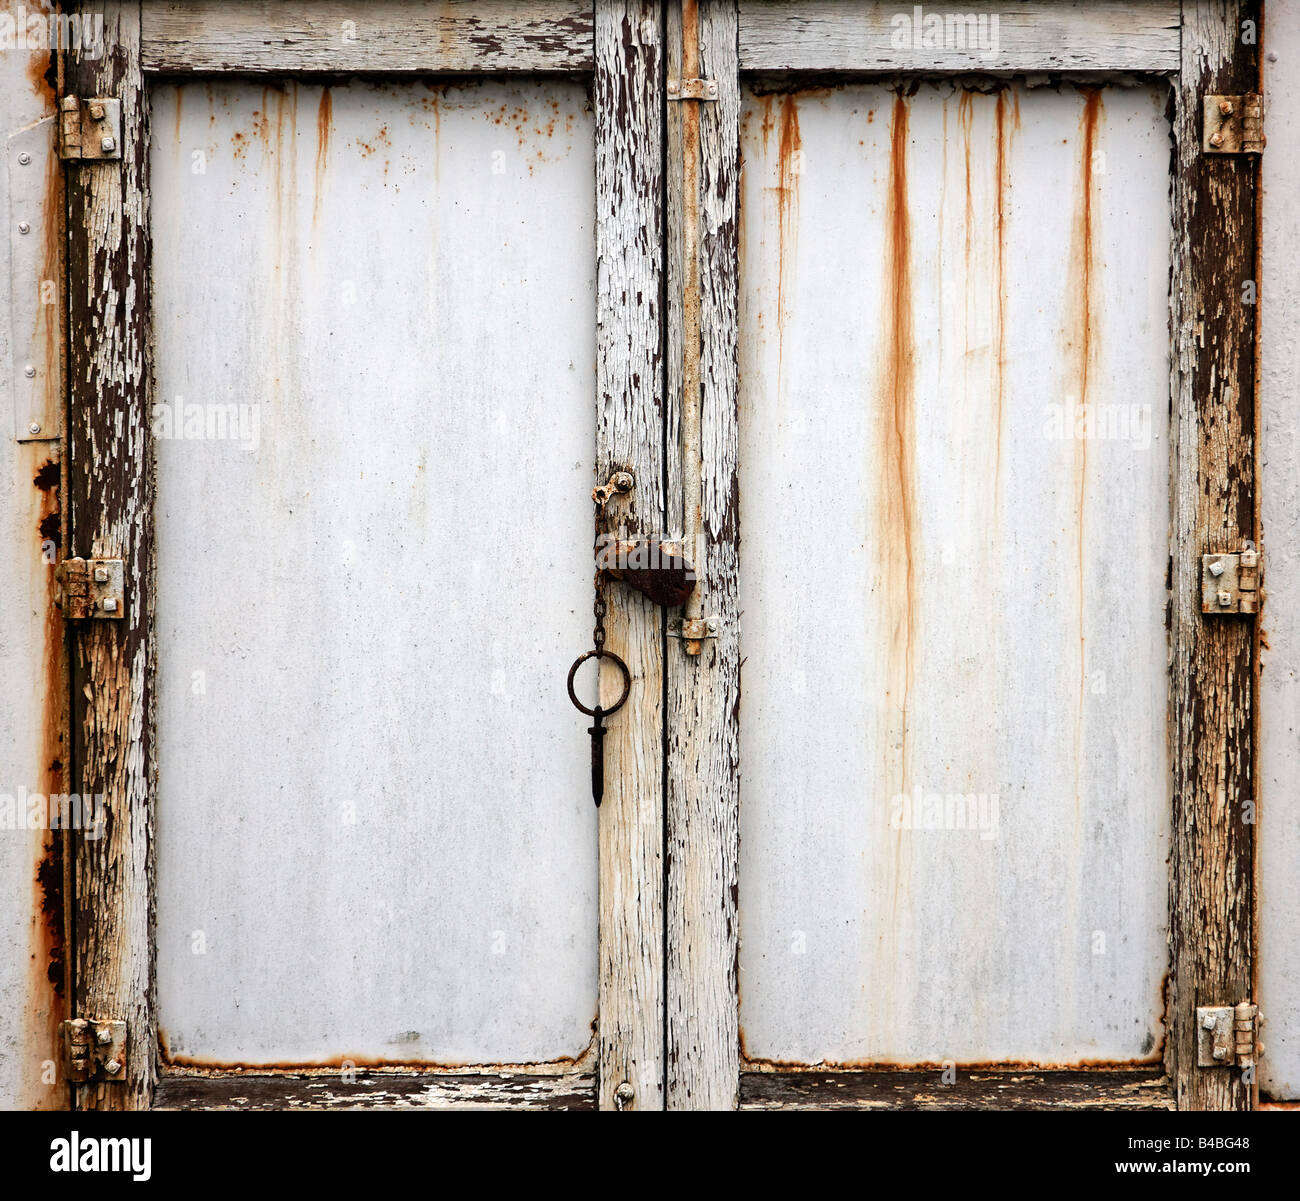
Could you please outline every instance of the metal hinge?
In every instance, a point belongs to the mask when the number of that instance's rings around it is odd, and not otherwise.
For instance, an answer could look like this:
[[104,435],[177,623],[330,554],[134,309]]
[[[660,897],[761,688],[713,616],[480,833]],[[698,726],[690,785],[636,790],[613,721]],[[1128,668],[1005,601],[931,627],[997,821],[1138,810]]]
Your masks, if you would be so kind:
[[717,101],[719,92],[717,80],[698,78],[687,78],[685,79],[668,79],[666,87],[668,100]]
[[1263,103],[1261,94],[1252,93],[1239,95],[1210,95],[1203,99],[1203,151],[1208,154],[1261,154],[1265,143],[1263,127]]
[[1257,612],[1258,604],[1260,568],[1260,553],[1249,543],[1241,552],[1202,555],[1202,612],[1208,614],[1253,614]]
[[68,1080],[74,1082],[99,1081],[122,1081],[126,1075],[127,1022],[120,1020],[103,1020],[71,1019],[61,1023],[60,1028],[63,1040],[64,1062]]
[[1196,1008],[1197,1042],[1197,1063],[1199,1067],[1234,1066],[1245,1069],[1253,1067],[1265,1049],[1258,1039],[1258,1030],[1262,1018],[1255,1003],[1243,1002],[1233,1006],[1205,1006]]
[[80,99],[75,96],[66,96],[60,101],[59,156],[66,161],[103,161],[121,159],[121,101],[109,98]]
[[66,619],[72,620],[101,619],[121,619],[124,615],[124,561],[120,559],[86,559],[75,557],[62,560],[55,571],[59,588],[57,602]]

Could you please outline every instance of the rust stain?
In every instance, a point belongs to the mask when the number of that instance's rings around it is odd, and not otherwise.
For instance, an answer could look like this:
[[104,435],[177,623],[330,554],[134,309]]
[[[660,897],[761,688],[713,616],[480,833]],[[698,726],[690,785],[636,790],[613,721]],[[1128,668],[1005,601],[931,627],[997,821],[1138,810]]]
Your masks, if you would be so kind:
[[[1094,191],[1096,184],[1093,162],[1103,101],[1100,88],[1082,89],[1084,102],[1079,124],[1079,181],[1071,249],[1071,295],[1069,299],[1065,377],[1067,401],[1078,405],[1077,413],[1087,413],[1091,395],[1091,377],[1098,350],[1093,319],[1097,302],[1096,283]],[[1084,428],[1073,437],[1076,538],[1077,622],[1077,678],[1073,738],[1073,772],[1074,794],[1071,861],[1073,865],[1068,890],[1069,927],[1075,929],[1080,881],[1083,794],[1082,771],[1085,750],[1086,698],[1086,511],[1088,468],[1088,430]]]
[[995,441],[993,516],[995,527],[994,545],[997,541],[996,526],[1000,519],[1001,504],[1003,444],[1005,422],[1006,324],[1007,285],[1005,268],[1007,195],[1010,184],[1007,163],[1006,92],[998,91],[995,104],[996,147],[995,152],[995,216],[994,220],[995,252],[993,366]]
[[[877,620],[882,624],[881,669],[884,688],[878,736],[881,761],[878,775],[884,800],[907,791],[909,774],[909,719],[917,623],[917,514],[915,448],[915,350],[912,305],[911,231],[908,207],[907,168],[910,105],[901,93],[894,98],[890,129],[885,225],[886,243],[880,296],[883,301],[875,406],[877,479],[873,509],[880,589]],[[898,973],[906,971],[899,954],[905,937],[902,920],[908,897],[907,839],[904,830],[896,831],[889,859],[875,865],[875,887],[892,878],[892,903],[880,906],[874,921],[874,945],[867,955],[880,966],[880,1013],[891,1014]],[[886,1021],[880,1033],[888,1042],[893,1032]]]
[[328,151],[332,122],[332,95],[329,85],[325,85],[322,89],[317,112],[317,149],[315,163],[313,214],[313,227],[318,224],[320,206],[324,188],[324,180],[328,162]]
[[784,396],[783,373],[784,341],[797,247],[799,155],[802,147],[799,124],[797,96],[786,94],[781,97],[777,192],[779,233],[779,257],[776,319],[778,345],[777,398]]

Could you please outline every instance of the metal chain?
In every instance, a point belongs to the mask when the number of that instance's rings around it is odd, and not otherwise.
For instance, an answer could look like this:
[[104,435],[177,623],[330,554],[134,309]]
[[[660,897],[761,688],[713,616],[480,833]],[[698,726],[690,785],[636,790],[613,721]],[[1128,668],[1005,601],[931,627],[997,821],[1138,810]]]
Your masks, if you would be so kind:
[[593,607],[594,623],[593,638],[594,646],[597,651],[603,650],[606,637],[604,622],[607,612],[607,606],[604,594],[605,574],[600,561],[600,517],[603,506],[603,500],[596,496],[595,501],[594,530],[594,539],[593,548],[596,566],[594,577],[594,598]]

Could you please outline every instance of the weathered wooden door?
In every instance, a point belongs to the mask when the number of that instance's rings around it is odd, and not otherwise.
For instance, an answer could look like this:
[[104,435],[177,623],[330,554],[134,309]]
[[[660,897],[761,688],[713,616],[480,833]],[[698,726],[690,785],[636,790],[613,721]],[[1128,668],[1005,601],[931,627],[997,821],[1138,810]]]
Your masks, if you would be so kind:
[[[74,641],[76,765],[81,793],[108,798],[106,837],[76,848],[76,1012],[128,1023],[126,1066],[78,1089],[83,1106],[417,1104],[664,1106],[1098,1104],[1249,1108],[1252,1072],[1197,1064],[1196,1008],[1251,1000],[1255,631],[1249,617],[1201,613],[1202,558],[1254,546],[1254,160],[1202,145],[1205,98],[1257,92],[1254,8],[1231,0],[894,6],[833,0],[647,0],[259,5],[146,1],[85,6],[104,20],[106,54],[68,59],[66,112],[121,101],[120,156],[68,168],[71,554],[124,561],[123,617],[79,623]],[[631,667],[631,697],[609,727],[604,806],[589,802],[585,726],[564,697],[564,672],[590,641],[592,537],[672,543],[699,577],[681,614],[622,584],[609,590],[608,643]],[[594,516],[590,489],[619,470],[636,481]]]
[[83,788],[109,797],[109,834],[78,852],[78,1014],[127,1021],[126,1068],[91,1071],[83,1105],[473,1104],[590,1105],[598,1074],[606,1105],[662,1106],[660,617],[627,600],[607,617],[610,642],[634,669],[636,689],[607,738],[608,786],[600,815],[591,802],[584,721],[565,697],[565,670],[592,641],[593,472],[631,471],[639,486],[606,507],[621,529],[660,528],[662,439],[647,432],[660,381],[662,29],[651,4],[499,3],[467,5],[102,4],[104,55],[78,57],[65,87],[90,127],[94,97],[122,101],[121,158],[78,165],[71,176],[73,548],[83,556],[125,560],[124,618],[89,621],[80,631],[77,694]]
[[[1202,614],[1202,555],[1248,551],[1259,541],[1253,497],[1254,160],[1217,154],[1216,132],[1258,88],[1255,12],[1239,4],[866,4],[700,3],[699,70],[718,99],[699,103],[701,296],[685,288],[681,313],[703,312],[704,611],[719,631],[698,661],[669,653],[668,1063],[670,1104],[953,1107],[1091,1104],[1242,1108],[1252,1104],[1253,1064],[1198,1066],[1197,1007],[1251,1004],[1255,630],[1250,618]],[[693,219],[694,114],[668,152],[689,165],[670,210],[676,254]]]

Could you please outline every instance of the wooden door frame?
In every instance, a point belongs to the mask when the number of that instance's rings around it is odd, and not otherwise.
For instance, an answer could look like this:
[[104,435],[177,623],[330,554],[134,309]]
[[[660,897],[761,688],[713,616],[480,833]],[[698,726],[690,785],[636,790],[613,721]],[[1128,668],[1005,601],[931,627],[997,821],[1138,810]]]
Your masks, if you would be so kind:
[[126,563],[125,619],[82,622],[72,634],[74,770],[81,794],[106,798],[106,827],[98,841],[75,840],[74,1016],[127,1021],[129,1042],[123,1079],[78,1086],[79,1108],[211,1107],[358,1106],[662,1107],[664,1082],[662,870],[663,838],[662,611],[638,597],[611,607],[607,643],[632,667],[636,686],[606,739],[607,789],[599,820],[599,1017],[593,1049],[562,1075],[557,1068],[358,1070],[353,1079],[290,1071],[165,1075],[160,1065],[155,980],[155,579],[149,201],[149,82],[152,77],[375,75],[567,74],[591,80],[596,112],[597,398],[596,475],[630,469],[638,488],[611,503],[606,518],[632,533],[659,531],[663,516],[662,265],[663,26],[659,0],[492,0],[424,6],[381,0],[365,5],[282,0],[278,29],[258,24],[258,12],[216,0],[174,6],[155,0],[103,0],[78,6],[82,21],[103,20],[103,53],[97,58],[65,52],[63,95],[121,99],[122,161],[74,164],[67,174],[70,520],[67,556],[121,557]]
[[[891,4],[817,0],[783,6],[775,0],[698,0],[701,69],[718,85],[718,101],[701,105],[700,261],[702,271],[705,569],[701,586],[720,632],[696,661],[668,647],[667,1099],[670,1107],[871,1107],[968,1108],[1097,1106],[1248,1110],[1258,1087],[1234,1069],[1196,1067],[1195,1007],[1237,1003],[1254,997],[1255,721],[1259,625],[1247,618],[1204,618],[1200,605],[1200,555],[1262,544],[1255,500],[1255,308],[1241,302],[1243,281],[1256,279],[1257,159],[1202,154],[1202,97],[1259,91],[1258,0],[1152,0],[1077,8],[1037,0],[998,9],[1006,23],[993,61],[951,50],[926,55],[924,76],[1064,72],[1087,83],[1131,72],[1168,78],[1174,143],[1171,305],[1171,509],[1169,587],[1169,735],[1172,770],[1169,965],[1164,1070],[1002,1073],[961,1071],[952,1088],[938,1087],[937,1072],[745,1071],[739,1024],[739,709],[741,690],[736,601],[740,539],[737,484],[739,79],[748,73],[777,73],[793,83],[918,76],[915,54],[889,44]],[[669,284],[680,278],[681,207],[678,173],[670,175]],[[669,24],[670,75],[680,46],[681,12],[691,13],[694,0],[671,0]],[[681,329],[679,289],[670,285],[670,374]],[[926,3],[926,12],[978,12],[985,0]],[[680,424],[680,373],[670,375],[670,431]],[[669,162],[681,153],[676,115],[670,117]],[[1239,39],[1246,21],[1254,22],[1255,45]]]

